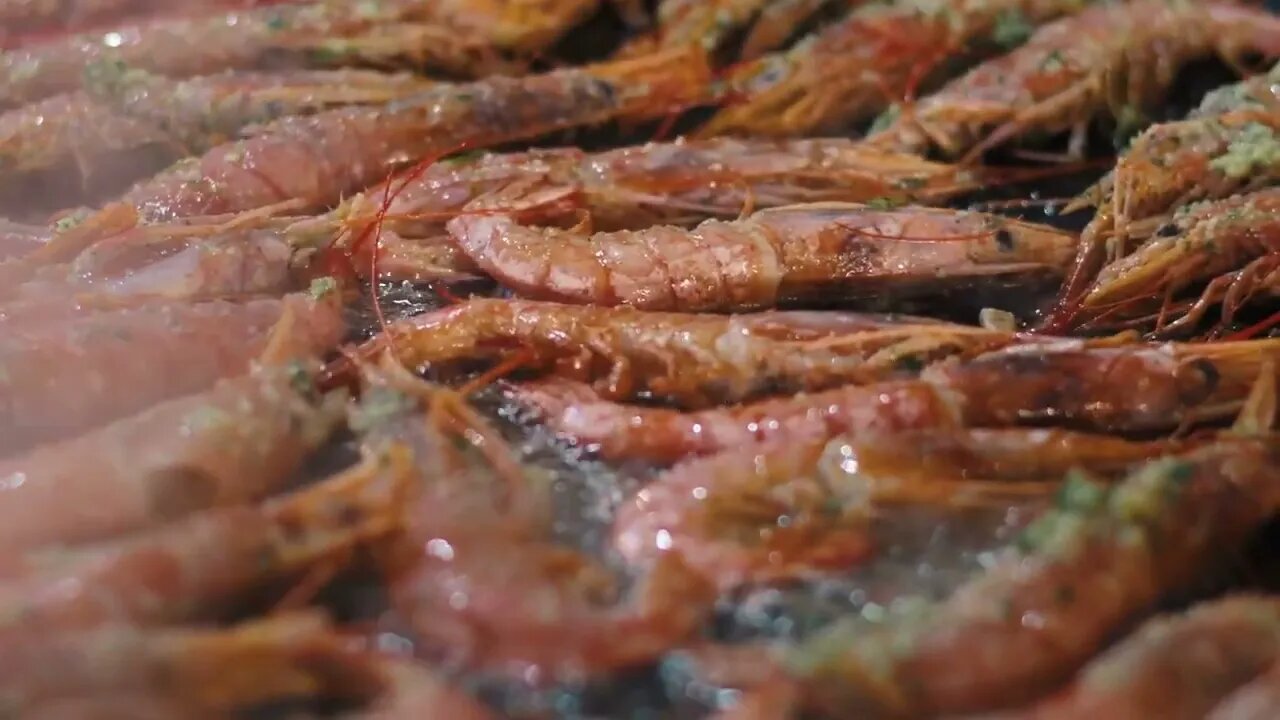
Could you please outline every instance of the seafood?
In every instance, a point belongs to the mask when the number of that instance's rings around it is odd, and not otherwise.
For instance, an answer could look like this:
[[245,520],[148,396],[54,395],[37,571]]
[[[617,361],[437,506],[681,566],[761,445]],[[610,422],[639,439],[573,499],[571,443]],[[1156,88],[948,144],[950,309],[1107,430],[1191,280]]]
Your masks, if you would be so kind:
[[1084,232],[1073,269],[1053,311],[1042,324],[1045,329],[1061,331],[1069,325],[1081,299],[1108,261],[1115,262],[1153,234],[1167,234],[1170,228],[1152,226],[1176,208],[1200,200],[1221,199],[1271,183],[1280,169],[1280,141],[1275,134],[1280,125],[1280,100],[1273,89],[1280,78],[1280,64],[1268,73],[1208,95],[1190,119],[1154,126],[1137,137],[1118,162],[1116,168],[1077,200],[1072,209],[1095,203],[1099,211]]
[[473,4],[459,10],[458,3],[417,0],[377,0],[362,3],[326,2],[291,3],[189,17],[156,18],[106,31],[67,35],[0,54],[0,108],[11,108],[79,88],[86,70],[102,63],[120,62],[127,66],[178,78],[212,74],[226,70],[257,69],[263,66],[309,66],[378,65],[407,60],[414,65],[481,74],[509,65],[496,56],[498,50],[538,51],[557,31],[564,32],[596,4],[593,0],[547,1]]
[[191,708],[228,711],[273,700],[320,695],[324,691],[323,662],[326,656],[341,655],[340,637],[323,617],[312,612],[244,623],[228,630],[166,629],[111,625],[85,632],[33,633],[27,636],[7,637],[0,652],[0,666],[5,670],[0,689],[6,712],[26,716],[26,711],[52,701],[104,694],[181,699]]
[[[1053,228],[982,213],[924,208],[886,210],[863,204],[817,203],[764,210],[737,222],[707,221],[690,231],[674,227],[594,234],[522,225],[513,215],[488,212],[458,215],[447,226],[458,244],[484,272],[528,298],[609,306],[624,305],[648,310],[733,311],[767,308],[804,301],[830,303],[842,298],[868,301],[938,295],[983,283],[1022,286],[1060,275],[1076,248],[1076,237]],[[472,204],[479,209],[520,207],[519,202],[498,194]],[[545,194],[536,193],[529,203],[546,202]]]
[[902,114],[866,139],[872,146],[922,153],[934,147],[947,156],[976,160],[986,152],[1033,131],[1048,133],[1073,131],[1072,152],[1080,156],[1088,124],[1100,111],[1109,110],[1121,125],[1138,123],[1168,92],[1179,68],[1201,57],[1215,54],[1236,62],[1250,51],[1280,57],[1280,19],[1264,10],[1227,2],[1139,0],[1120,4],[1101,4],[1038,29],[1024,45],[1000,58],[984,63]]
[[659,47],[702,46],[707,52],[717,54],[736,40],[735,36],[745,31],[745,36],[740,40],[741,50],[734,55],[741,60],[751,60],[780,47],[811,17],[827,6],[855,6],[859,0],[707,0],[663,0],[658,7],[658,26],[652,34],[640,38],[623,47],[621,52],[625,55],[639,55]]
[[385,176],[390,171],[422,156],[543,134],[551,131],[604,121],[622,114],[659,113],[703,99],[707,69],[686,53],[673,53],[610,64],[562,70],[523,78],[493,78],[468,84],[439,86],[415,96],[380,107],[339,108],[304,117],[286,117],[269,124],[243,140],[214,148],[202,157],[183,162],[128,191],[121,201],[136,208],[146,220],[167,220],[198,215],[222,215],[291,201],[297,210],[320,209]]
[[996,48],[1014,46],[1022,42],[1036,24],[1079,10],[1089,0],[964,0],[942,3],[932,0],[907,0],[893,3],[869,3],[787,51],[769,54],[736,70],[728,81],[742,99],[723,109],[698,132],[707,136],[720,134],[790,136],[816,132],[837,133],[872,117],[914,92],[914,88],[945,58],[972,50],[978,57],[989,53],[981,47],[989,37]]
[[1269,669],[1228,696],[1206,716],[1206,720],[1266,720],[1274,716],[1280,705],[1280,664],[1273,664]]
[[788,654],[790,672],[803,680],[808,703],[836,716],[893,717],[980,712],[1031,700],[1075,672],[1120,627],[1166,594],[1190,583],[1213,560],[1241,545],[1253,530],[1271,516],[1280,494],[1271,466],[1279,459],[1274,439],[1225,441],[1185,455],[1148,462],[1111,490],[1077,476],[1059,494],[1058,507],[1032,524],[998,563],[944,601],[903,606],[878,624],[856,619],[841,620]]
[[421,664],[403,660],[383,660],[378,666],[378,673],[384,687],[370,707],[343,715],[344,720],[407,720],[411,718],[442,717],[451,720],[490,720],[492,713],[476,700],[448,686],[441,677]]
[[206,389],[218,379],[243,374],[254,359],[275,346],[281,358],[314,356],[337,345],[345,328],[334,292],[316,299],[305,295],[238,303],[224,302],[152,304],[89,315],[66,322],[6,335],[0,343],[0,385],[4,401],[0,408],[0,455],[7,455],[38,442],[60,439],[141,410],[157,402]]
[[911,432],[869,432],[735,448],[719,455],[678,465],[638,492],[619,512],[614,527],[614,546],[627,561],[641,566],[664,554],[674,553],[714,581],[723,593],[748,583],[769,583],[837,572],[867,560],[874,553],[873,520],[876,505],[905,502],[953,503],[994,498],[1022,499],[1030,482],[1040,482],[1037,494],[1048,495],[1065,472],[1074,468],[1121,474],[1129,466],[1178,448],[1178,443],[1142,443],[1062,431],[1026,430],[970,430],[945,427]]
[[1064,694],[1017,716],[1047,720],[1111,716],[1201,720],[1227,695],[1268,668],[1280,655],[1280,605],[1273,599],[1256,596],[1237,596],[1195,607],[1183,615],[1152,620],[1086,666]]
[[198,154],[238,136],[243,128],[286,116],[304,114],[335,106],[380,104],[424,90],[432,84],[409,74],[394,75],[354,70],[263,73],[231,73],[177,80],[108,63],[89,68],[83,91],[53,97],[0,115],[0,164],[5,181],[0,193],[13,198],[7,209],[20,207],[30,215],[47,190],[56,190],[55,210],[74,203],[78,196],[91,202],[119,191],[187,155]]
[[248,375],[221,382],[207,392],[166,402],[77,438],[39,447],[27,454],[0,462],[0,543],[16,552],[44,545],[82,543],[136,531],[212,507],[252,502],[281,489],[310,453],[331,434],[342,418],[342,396],[320,396],[311,385],[311,370],[297,364],[257,368]]
[[523,367],[550,367],[561,375],[594,380],[601,391],[614,398],[658,397],[690,408],[744,400],[764,393],[823,389],[854,381],[867,382],[900,374],[942,357],[979,353],[1018,342],[1012,334],[913,318],[849,313],[788,311],[738,315],[659,313],[623,308],[603,308],[528,301],[474,300],[406,320],[365,345],[359,354],[369,358],[391,347],[400,361],[410,366],[446,366],[452,362],[515,354]]
[[313,486],[254,505],[241,505],[207,510],[170,523],[110,541],[67,549],[51,548],[7,559],[0,567],[0,637],[18,637],[47,630],[68,631],[124,625],[161,626],[221,617],[229,604],[272,582],[285,580],[353,548],[392,532],[398,524],[395,510],[407,469],[402,457],[389,451]]
[[844,433],[857,435],[959,427],[1007,427],[1021,425],[1053,425],[1121,433],[1165,431],[1227,417],[1239,410],[1280,349],[1280,341],[1263,340],[1197,345],[1091,347],[1065,342],[1060,346],[1014,347],[955,362],[941,362],[924,369],[918,380],[841,387],[809,395],[763,400],[743,405],[686,412],[667,408],[622,405],[606,400],[588,386],[558,378],[517,386],[512,397],[559,434],[610,459],[638,458],[661,464],[764,442],[784,442],[831,437]]
[[[0,27],[7,33],[21,35],[35,31],[66,30],[109,21],[117,21],[125,18],[154,15],[174,10],[166,0],[73,0],[69,2],[48,2],[44,0],[6,0],[0,3]],[[185,0],[181,9],[187,13],[268,4],[259,0]]]
[[[1073,308],[1069,322],[1076,328],[1085,329],[1135,321],[1159,334],[1169,334],[1193,327],[1211,303],[1224,302],[1222,326],[1229,324],[1234,313],[1255,292],[1275,293],[1280,286],[1276,284],[1275,260],[1280,253],[1280,227],[1275,216],[1280,207],[1280,189],[1271,188],[1218,201],[1190,205],[1128,255],[1102,268]],[[1175,303],[1181,293],[1210,284],[1191,304]]]
[[49,236],[47,229],[43,227],[19,224],[6,219],[0,219],[0,262],[24,255],[44,245]]
[[389,584],[393,607],[421,639],[458,662],[534,684],[575,679],[648,662],[692,633],[711,608],[710,589],[676,559],[653,568],[633,590],[631,603],[617,602],[615,583],[604,567],[583,553],[551,542],[536,477],[514,463],[497,434],[449,391],[428,388],[430,414],[425,422],[404,423],[415,415],[415,402],[394,394],[366,399],[367,414],[393,433],[412,433],[407,445],[419,449],[416,455],[423,481],[409,499],[407,556],[397,562]]

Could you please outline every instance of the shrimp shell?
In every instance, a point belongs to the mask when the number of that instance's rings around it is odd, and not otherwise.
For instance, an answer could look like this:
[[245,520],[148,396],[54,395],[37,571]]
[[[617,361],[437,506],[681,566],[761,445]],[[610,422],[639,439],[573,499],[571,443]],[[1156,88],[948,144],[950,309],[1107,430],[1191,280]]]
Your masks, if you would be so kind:
[[896,717],[980,712],[1029,701],[1070,676],[1117,630],[1162,597],[1191,581],[1213,560],[1241,545],[1272,514],[1280,495],[1273,469],[1280,456],[1272,439],[1227,441],[1181,456],[1148,462],[1110,491],[1078,479],[1060,496],[1059,507],[1037,521],[995,566],[940,603],[913,608],[872,627],[856,620],[843,620],[791,652],[788,666],[805,681],[809,703],[837,716]]
[[[588,235],[571,231],[526,227],[510,215],[483,213],[459,215],[449,222],[450,233],[473,261],[495,279],[529,298],[608,306],[624,305],[648,310],[735,311],[768,308],[790,303],[934,296],[995,279],[1017,284],[1061,273],[1076,248],[1076,237],[1053,228],[980,213],[924,208],[885,210],[847,203],[817,203],[769,209],[735,222],[707,221],[690,231],[674,227]],[[498,196],[476,207],[511,207]]]
[[922,154],[935,145],[947,156],[976,160],[985,152],[1033,130],[1054,133],[1084,127],[1101,110],[1142,113],[1159,103],[1173,84],[1177,70],[1192,61],[1213,53],[1234,61],[1251,51],[1280,56],[1280,19],[1266,11],[1227,2],[1140,0],[1118,4],[1101,4],[1040,28],[1024,46],[978,67],[932,95],[867,140],[872,146]]
[[1266,671],[1228,696],[1206,716],[1206,720],[1270,720],[1280,708],[1280,663],[1275,663]]

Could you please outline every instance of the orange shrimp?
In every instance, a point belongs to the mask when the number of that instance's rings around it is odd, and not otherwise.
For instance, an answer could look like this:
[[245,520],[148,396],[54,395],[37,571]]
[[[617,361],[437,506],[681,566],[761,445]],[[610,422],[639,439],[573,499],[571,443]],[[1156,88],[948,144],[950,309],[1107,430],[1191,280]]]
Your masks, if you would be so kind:
[[[1178,69],[1197,59],[1214,54],[1235,63],[1251,52],[1280,57],[1280,18],[1266,11],[1229,2],[1168,2],[1164,0],[1139,0],[1117,4],[1100,4],[1040,28],[1025,45],[1000,58],[981,65],[928,98],[866,140],[873,146],[922,153],[935,146],[947,157],[961,157],[973,163],[986,152],[1034,130],[1051,133],[1073,131],[1072,154],[1082,155],[1087,124],[1103,110],[1139,118],[1162,100],[1174,82]],[[1120,117],[1120,123],[1141,121],[1131,117]]]
[[1034,25],[1080,9],[1083,0],[965,0],[940,4],[932,0],[908,0],[901,2],[867,4],[789,50],[761,57],[731,73],[730,84],[743,99],[721,110],[699,133],[707,136],[719,134],[793,136],[819,132],[837,133],[876,115],[901,99],[910,100],[917,86],[946,55],[964,55],[982,41],[994,36],[998,44],[1017,45]]
[[[741,221],[706,221],[691,231],[673,227],[589,235],[578,232],[525,226],[510,214],[481,213],[460,215],[449,222],[450,233],[474,262],[496,280],[530,298],[598,305],[626,305],[648,310],[737,311],[808,301],[831,303],[839,299],[877,300],[942,294],[979,283],[1022,285],[1060,276],[1076,247],[1076,237],[1053,228],[982,213],[924,208],[889,210],[847,203],[816,203],[763,210]],[[521,206],[501,194],[475,203],[477,208]],[[536,194],[530,202],[537,204],[546,195]]]
[[1185,455],[1148,462],[1110,490],[1076,477],[1059,494],[1058,507],[1036,521],[993,567],[940,603],[907,606],[875,625],[859,619],[841,620],[789,653],[788,668],[804,682],[807,703],[837,717],[931,716],[985,711],[1029,701],[1068,678],[1117,630],[1169,592],[1182,588],[1217,558],[1241,546],[1255,529],[1272,516],[1280,495],[1272,468],[1280,457],[1273,439],[1225,441]]
[[[368,397],[360,425],[375,447],[381,435],[415,449],[421,479],[407,504],[406,541],[389,564],[392,607],[427,645],[461,664],[536,684],[577,679],[649,662],[691,634],[710,610],[714,598],[709,587],[677,560],[655,567],[633,591],[634,602],[618,603],[613,577],[600,563],[573,549],[551,543],[545,499],[537,477],[514,460],[496,432],[452,391],[426,386],[399,368],[377,386],[382,394]],[[407,384],[409,393],[426,396],[430,413],[426,422],[405,422],[414,417],[417,401],[402,394]]]
[[[421,315],[395,325],[360,349],[360,356],[371,357],[391,347],[400,361],[409,366],[433,365],[444,369],[451,363],[512,354],[526,367],[550,367],[558,374],[590,380],[611,398],[655,396],[689,407],[744,400],[766,392],[826,389],[850,381],[867,382],[906,373],[944,356],[976,354],[1019,342],[1014,334],[906,317],[833,312],[784,311],[737,315],[659,313],[623,308],[602,308],[516,300],[474,299],[445,309]],[[344,360],[332,372],[341,373]]]
[[1011,713],[1011,717],[1039,720],[1064,720],[1103,717],[1160,718],[1170,720],[1201,720],[1227,695],[1261,673],[1280,658],[1280,603],[1273,599],[1257,596],[1238,596],[1200,605],[1181,615],[1154,619],[1088,664],[1064,693],[1026,711]]
[[[165,0],[73,0],[69,2],[48,3],[41,0],[4,0],[0,5],[0,25],[6,33],[14,34],[19,42],[34,35],[73,31],[111,22],[173,13],[175,9]],[[271,4],[272,0],[186,0],[180,9],[185,14],[207,13],[213,11]]]
[[433,84],[410,74],[387,74],[358,70],[225,73],[179,81],[107,63],[91,67],[83,90],[50,98],[0,115],[0,167],[5,168],[0,188],[0,208],[32,218],[82,202],[103,201],[186,155],[199,154],[239,136],[242,129],[285,116],[307,114],[337,106],[381,104],[422,91]]
[[1280,78],[1280,64],[1270,72],[1210,93],[1189,119],[1154,126],[1138,136],[1118,161],[1116,168],[1065,210],[1071,211],[1094,203],[1099,211],[1084,232],[1072,271],[1051,314],[1041,323],[1044,330],[1060,331],[1069,325],[1082,297],[1107,262],[1116,262],[1152,233],[1168,233],[1166,225],[1156,228],[1153,224],[1178,207],[1197,201],[1227,198],[1236,193],[1260,188],[1271,182],[1280,166],[1272,158],[1280,144],[1275,131],[1280,128],[1280,98],[1273,89]]
[[111,541],[69,549],[49,549],[10,559],[0,565],[0,636],[21,635],[38,629],[67,631],[115,625],[157,626],[222,617],[229,603],[240,601],[269,584],[289,578],[354,547],[386,535],[399,527],[396,511],[406,480],[405,452],[390,450],[317,485],[260,504],[213,509]]
[[856,6],[862,0],[662,0],[657,8],[657,26],[654,31],[625,45],[619,53],[624,56],[633,56],[661,48],[699,46],[714,55],[719,55],[733,43],[738,35],[746,32],[740,43],[741,49],[732,55],[741,61],[751,60],[784,45],[806,21],[829,5],[837,8]]
[[1280,351],[1280,339],[1195,345],[1089,347],[1078,344],[1016,347],[962,361],[938,363],[924,370],[920,380],[842,387],[809,395],[765,400],[738,406],[686,412],[665,408],[621,405],[603,399],[587,386],[562,379],[520,386],[513,396],[559,434],[609,459],[640,458],[661,464],[767,441],[782,443],[849,433],[860,434],[958,427],[1003,427],[1046,424],[1121,433],[1165,431],[1226,418],[1241,408],[1253,385]]
[[81,543],[141,530],[206,508],[251,502],[281,489],[310,453],[324,441],[342,420],[341,396],[322,397],[312,388],[311,371],[306,365],[260,367],[247,376],[223,381],[207,392],[166,402],[77,438],[40,447],[29,453],[0,462],[0,542],[16,553],[44,545]]
[[1179,448],[1179,442],[1137,442],[1063,431],[1023,430],[969,430],[945,427],[919,431],[850,433],[833,438],[787,438],[788,442],[728,450],[719,455],[679,465],[641,490],[619,511],[614,530],[615,547],[630,563],[642,565],[665,553],[675,553],[726,592],[744,585],[808,578],[845,570],[870,558],[874,549],[874,518],[880,505],[899,503],[952,503],[1019,500],[1048,496],[1064,473],[1073,468],[1118,474],[1133,464]]

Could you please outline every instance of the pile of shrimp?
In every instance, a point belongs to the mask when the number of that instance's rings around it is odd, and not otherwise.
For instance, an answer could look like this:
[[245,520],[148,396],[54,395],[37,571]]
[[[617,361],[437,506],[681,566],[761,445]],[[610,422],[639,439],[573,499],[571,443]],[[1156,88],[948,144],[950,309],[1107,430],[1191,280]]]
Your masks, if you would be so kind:
[[1246,0],[583,0],[0,0],[0,545],[0,716],[55,720],[190,718],[799,720],[813,718],[1239,719],[1280,717],[1280,605],[1271,553],[1280,494],[1280,13]]

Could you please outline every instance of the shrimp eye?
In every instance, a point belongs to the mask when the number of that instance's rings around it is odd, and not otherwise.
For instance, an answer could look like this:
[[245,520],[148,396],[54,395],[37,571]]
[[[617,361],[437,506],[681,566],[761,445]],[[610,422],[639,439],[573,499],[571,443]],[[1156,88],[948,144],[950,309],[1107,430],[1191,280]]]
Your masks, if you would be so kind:
[[1172,237],[1178,234],[1179,230],[1176,224],[1172,223],[1165,223],[1158,228],[1155,236],[1165,238]]
[[156,519],[174,519],[211,506],[217,501],[219,481],[205,470],[190,466],[179,465],[166,467],[150,472],[146,477],[144,483],[147,492],[149,513]]

